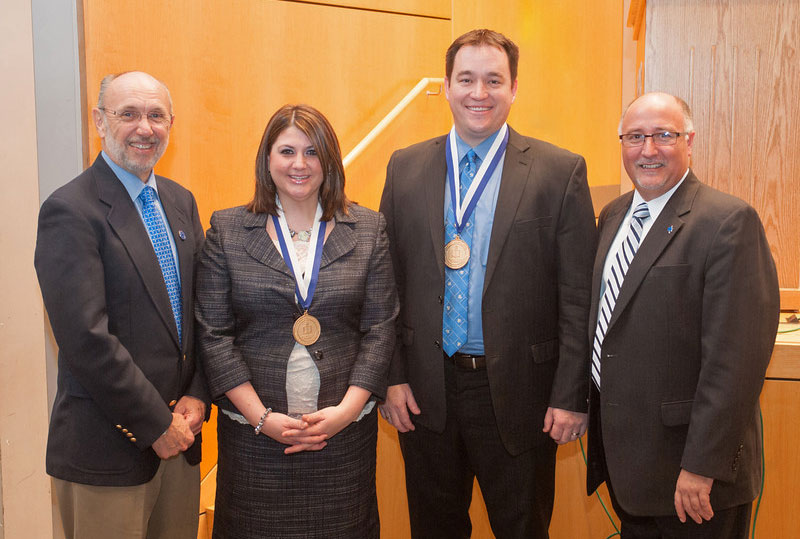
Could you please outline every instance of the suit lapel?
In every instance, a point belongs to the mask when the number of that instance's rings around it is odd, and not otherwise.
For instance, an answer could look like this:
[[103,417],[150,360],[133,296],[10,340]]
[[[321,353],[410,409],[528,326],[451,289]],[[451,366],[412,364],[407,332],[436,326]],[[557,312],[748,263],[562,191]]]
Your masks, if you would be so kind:
[[589,330],[591,339],[594,335],[597,321],[597,315],[600,296],[601,285],[603,277],[603,270],[608,253],[612,243],[631,203],[633,196],[633,191],[622,196],[616,203],[616,207],[610,208],[599,233],[598,247],[593,270],[592,295]]
[[678,234],[684,223],[681,216],[689,212],[699,185],[699,183],[691,172],[684,182],[674,193],[652,226],[637,252],[631,264],[621,287],[607,331],[611,331],[614,324],[626,307],[652,266],[671,242]]
[[503,168],[490,239],[486,271],[483,290],[485,292],[491,280],[494,271],[499,261],[504,244],[513,224],[516,213],[530,174],[533,160],[532,155],[528,155],[529,146],[521,136],[509,127],[509,139],[506,149]]
[[425,184],[425,199],[427,203],[428,226],[431,236],[435,257],[440,271],[440,275],[444,276],[444,243],[445,239],[444,220],[444,206],[447,170],[445,151],[445,145],[447,141],[447,137],[436,138],[431,149],[430,159],[426,162],[421,164],[421,176]]
[[149,237],[139,214],[123,185],[116,177],[100,155],[93,165],[93,173],[96,183],[100,201],[108,205],[107,221],[125,247],[142,281],[162,320],[171,331],[175,344],[180,348],[177,337],[177,330],[162,272]]
[[246,212],[243,221],[243,226],[247,231],[244,245],[245,249],[251,257],[265,265],[277,271],[294,278],[293,274],[285,263],[280,253],[273,243],[266,230],[267,219],[271,217],[266,214]]
[[[269,216],[265,214],[256,214],[248,212],[244,217],[243,226],[248,230],[245,242],[245,249],[249,255],[263,264],[275,270],[295,278],[283,258],[266,231],[266,223]],[[356,245],[356,237],[350,226],[344,226],[357,220],[351,215],[347,215],[337,212],[335,216],[336,225],[325,242],[320,266],[325,267],[354,249]]]
[[336,225],[329,236],[324,245],[320,267],[325,267],[354,249],[356,245],[356,236],[350,224],[358,221],[351,215],[345,215],[337,211],[335,217]]

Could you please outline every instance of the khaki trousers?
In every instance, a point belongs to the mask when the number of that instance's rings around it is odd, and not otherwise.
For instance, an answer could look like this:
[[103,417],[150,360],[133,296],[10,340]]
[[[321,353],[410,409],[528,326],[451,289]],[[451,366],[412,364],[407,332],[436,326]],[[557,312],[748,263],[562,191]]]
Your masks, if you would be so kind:
[[120,487],[85,485],[53,478],[53,486],[58,502],[66,539],[189,539],[197,539],[199,514],[200,474],[199,465],[190,466],[181,454],[168,460],[162,460],[157,472],[152,480],[142,485]]

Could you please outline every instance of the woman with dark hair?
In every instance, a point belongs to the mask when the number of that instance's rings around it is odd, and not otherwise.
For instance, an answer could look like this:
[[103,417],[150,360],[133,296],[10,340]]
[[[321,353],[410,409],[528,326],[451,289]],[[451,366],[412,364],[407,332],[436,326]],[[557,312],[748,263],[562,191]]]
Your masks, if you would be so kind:
[[218,418],[219,453],[213,538],[362,538],[379,536],[375,475],[377,430],[375,401],[384,398],[389,361],[393,350],[398,305],[383,216],[349,202],[344,193],[344,174],[338,139],[323,114],[305,104],[279,108],[269,121],[256,157],[256,195],[248,205],[214,212],[198,268],[196,311],[200,356],[211,391],[221,412]]

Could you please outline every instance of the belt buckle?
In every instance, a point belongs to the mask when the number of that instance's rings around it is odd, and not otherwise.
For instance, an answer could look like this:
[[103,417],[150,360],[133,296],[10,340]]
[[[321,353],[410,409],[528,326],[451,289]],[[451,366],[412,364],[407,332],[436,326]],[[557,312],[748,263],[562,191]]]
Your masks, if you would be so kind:
[[472,362],[472,368],[473,370],[477,370],[476,360],[474,355],[471,355],[469,356]]

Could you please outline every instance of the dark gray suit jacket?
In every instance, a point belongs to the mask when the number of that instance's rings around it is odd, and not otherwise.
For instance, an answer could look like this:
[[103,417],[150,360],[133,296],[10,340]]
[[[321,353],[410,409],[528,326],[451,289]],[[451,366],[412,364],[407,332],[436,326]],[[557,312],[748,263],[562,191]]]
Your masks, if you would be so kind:
[[[606,479],[600,456],[603,449],[615,495],[624,510],[632,514],[654,516],[675,514],[673,497],[680,468],[715,479],[711,493],[712,508],[719,510],[753,501],[760,485],[761,444],[758,400],[774,341],[778,321],[779,293],[775,266],[758,214],[743,201],[702,184],[691,172],[671,197],[641,245],[624,280],[602,347],[601,393],[590,405],[588,493]],[[603,265],[611,243],[632,200],[632,191],[610,203],[599,217],[600,241],[594,269],[592,310],[589,338],[593,340]]]
[[[585,338],[589,311],[591,267],[596,243],[596,229],[583,158],[540,140],[524,137],[510,129],[490,243],[482,303],[484,342],[491,396],[500,435],[507,449],[516,455],[550,438],[541,430],[547,406],[585,412],[587,408],[589,348]],[[444,197],[446,181],[445,137],[438,137],[395,152],[389,163],[380,209],[386,217],[400,299],[399,336],[391,369],[390,384],[409,383],[422,413],[413,420],[437,432],[444,429],[446,415],[443,358],[441,346],[444,281]]]
[[[159,195],[176,243],[180,265],[183,306],[183,343],[178,342],[177,331],[161,269],[146,229],[127,191],[100,155],[93,165],[72,181],[55,191],[42,205],[39,220],[35,265],[48,315],[59,349],[58,387],[50,423],[47,450],[47,472],[54,477],[83,484],[121,486],[141,484],[153,478],[160,460],[150,447],[171,424],[170,403],[187,394],[208,402],[207,390],[194,359],[193,303],[194,265],[204,238],[192,193],[167,178],[157,177]],[[193,465],[200,461],[200,439],[184,455]]]
[[[263,403],[277,412],[287,413],[285,385],[287,360],[295,343],[292,333],[293,322],[302,313],[295,301],[295,279],[266,231],[267,215],[250,213],[243,206],[214,212],[198,270],[197,299],[198,343],[211,392],[218,405],[232,411],[237,411],[223,393],[249,380]],[[339,404],[351,384],[370,390],[379,399],[385,396],[386,376],[395,338],[395,320],[398,309],[384,220],[378,213],[353,204],[348,215],[335,214],[336,225],[324,244],[318,282],[309,313],[321,321],[321,337],[307,349],[315,359],[320,375],[319,409]]]

